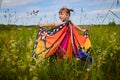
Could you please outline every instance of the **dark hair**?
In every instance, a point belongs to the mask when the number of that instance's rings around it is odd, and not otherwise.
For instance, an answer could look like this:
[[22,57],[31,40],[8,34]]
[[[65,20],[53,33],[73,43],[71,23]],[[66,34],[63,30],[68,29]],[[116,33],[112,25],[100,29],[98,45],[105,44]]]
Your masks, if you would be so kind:
[[65,12],[70,16],[71,13],[69,13],[75,11],[73,9],[69,9],[64,7],[65,8],[61,8],[59,11],[59,14],[63,12]]

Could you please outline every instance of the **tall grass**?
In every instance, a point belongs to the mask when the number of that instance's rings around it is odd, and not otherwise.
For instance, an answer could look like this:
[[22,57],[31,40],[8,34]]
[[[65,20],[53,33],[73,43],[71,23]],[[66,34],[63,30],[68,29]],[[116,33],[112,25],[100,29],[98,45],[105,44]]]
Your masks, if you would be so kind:
[[63,60],[62,61],[58,59],[53,57],[42,59],[41,58],[35,59],[31,56],[33,45],[35,41],[36,33],[37,35],[37,29],[39,29],[35,27],[31,28],[23,27],[15,28],[8,30],[4,28],[0,27],[2,31],[0,31],[0,80],[119,80],[120,78],[120,52],[120,31],[119,27],[87,27],[87,28],[89,31],[90,38],[92,45],[91,54],[93,57],[93,63],[89,72],[86,69],[86,62],[84,62],[76,58],[71,59]]

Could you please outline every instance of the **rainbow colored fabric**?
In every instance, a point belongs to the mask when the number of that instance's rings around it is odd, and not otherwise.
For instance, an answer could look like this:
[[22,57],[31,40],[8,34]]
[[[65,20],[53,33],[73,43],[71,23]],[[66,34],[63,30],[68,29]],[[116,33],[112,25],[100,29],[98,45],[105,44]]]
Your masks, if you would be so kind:
[[55,56],[62,58],[64,57],[65,58],[69,58],[76,57],[84,60],[85,59],[87,58],[87,53],[91,47],[91,43],[89,39],[90,38],[79,34],[78,33],[75,27],[71,25],[71,21],[66,21],[65,23],[61,25],[50,30],[46,30],[45,28],[41,27],[39,27],[38,33],[36,39],[36,41],[34,47],[32,56],[40,56],[46,58],[46,57]]

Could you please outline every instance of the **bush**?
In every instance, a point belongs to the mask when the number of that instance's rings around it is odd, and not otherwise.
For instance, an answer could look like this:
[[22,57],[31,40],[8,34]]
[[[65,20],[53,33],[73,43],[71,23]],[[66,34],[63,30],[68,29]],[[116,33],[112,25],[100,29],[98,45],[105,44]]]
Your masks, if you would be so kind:
[[112,21],[111,23],[110,21],[108,25],[111,27],[117,26],[116,25],[115,21]]

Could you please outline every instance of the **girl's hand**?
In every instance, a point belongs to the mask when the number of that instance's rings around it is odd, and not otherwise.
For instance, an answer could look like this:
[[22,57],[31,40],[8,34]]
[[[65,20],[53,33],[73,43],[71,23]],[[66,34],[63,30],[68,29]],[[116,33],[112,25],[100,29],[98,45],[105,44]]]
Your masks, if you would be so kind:
[[43,24],[39,24],[40,27],[43,27],[45,25]]
[[84,32],[88,29],[83,29],[83,33]]
[[83,36],[88,37],[89,35],[89,33],[87,29],[85,29]]

